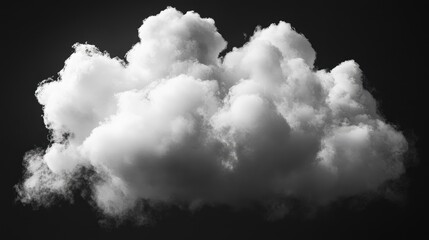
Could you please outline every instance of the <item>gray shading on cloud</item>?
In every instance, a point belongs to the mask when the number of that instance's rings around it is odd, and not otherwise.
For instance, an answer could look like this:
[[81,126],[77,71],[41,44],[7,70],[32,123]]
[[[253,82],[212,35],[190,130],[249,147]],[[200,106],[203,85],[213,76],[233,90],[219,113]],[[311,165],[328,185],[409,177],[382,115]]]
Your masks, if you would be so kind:
[[[126,60],[113,58],[89,44],[75,44],[73,53],[67,60],[57,79],[43,81],[37,89],[36,96],[43,108],[45,123],[51,134],[51,144],[47,149],[30,151],[24,156],[25,174],[23,181],[17,188],[21,202],[48,205],[54,195],[68,198],[78,180],[90,189],[90,201],[107,216],[122,216],[142,200],[165,203],[186,202],[191,205],[200,203],[235,205],[248,201],[282,200],[289,198],[300,199],[318,205],[325,205],[339,198],[376,191],[387,182],[399,178],[405,171],[403,158],[408,146],[405,136],[378,114],[376,101],[362,85],[362,73],[357,63],[352,60],[343,62],[331,70],[318,70],[313,66],[317,55],[308,40],[283,21],[265,28],[257,28],[246,44],[219,57],[227,43],[217,31],[213,19],[200,17],[196,12],[182,13],[171,7],[144,20],[138,32],[140,40],[126,55]],[[76,178],[81,168],[92,169],[97,178]]]

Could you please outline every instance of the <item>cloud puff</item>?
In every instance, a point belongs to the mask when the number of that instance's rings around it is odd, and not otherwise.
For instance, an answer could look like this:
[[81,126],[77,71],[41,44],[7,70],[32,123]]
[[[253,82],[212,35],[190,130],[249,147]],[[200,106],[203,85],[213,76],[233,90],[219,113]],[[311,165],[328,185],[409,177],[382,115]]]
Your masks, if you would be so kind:
[[[247,44],[219,57],[219,53],[226,48],[226,42],[217,31],[213,19],[200,17],[196,12],[181,13],[173,8],[168,8],[157,15],[147,18],[139,29],[140,41],[126,54],[126,60],[112,58],[92,45],[74,44],[74,52],[67,60],[57,79],[42,81],[35,94],[43,107],[45,124],[52,134],[52,143],[46,150],[32,151],[25,156],[26,174],[18,189],[22,201],[47,204],[52,194],[67,196],[79,181],[91,189],[91,201],[107,215],[116,216],[124,214],[142,200],[172,203],[176,201],[192,203],[197,202],[228,204],[239,204],[244,201],[280,200],[289,198],[300,199],[318,204],[325,204],[339,198],[376,190],[387,181],[398,178],[404,172],[403,155],[407,148],[407,141],[401,133],[383,120],[377,111],[376,101],[362,85],[362,73],[357,63],[352,60],[341,63],[331,71],[314,69],[316,53],[307,39],[292,28],[288,23],[280,22],[263,29],[257,28]],[[82,168],[92,169],[94,177],[77,178]]]

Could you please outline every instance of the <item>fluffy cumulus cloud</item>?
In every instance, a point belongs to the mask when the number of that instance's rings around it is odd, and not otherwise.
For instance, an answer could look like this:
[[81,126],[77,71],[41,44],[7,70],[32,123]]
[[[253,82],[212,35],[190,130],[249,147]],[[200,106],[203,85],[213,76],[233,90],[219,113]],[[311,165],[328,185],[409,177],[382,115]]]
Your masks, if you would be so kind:
[[[49,203],[53,195],[67,197],[76,189],[86,186],[90,191],[89,200],[107,215],[119,216],[134,208],[140,201],[200,203],[236,205],[248,201],[282,201],[289,198],[299,199],[316,204],[325,204],[339,198],[375,191],[386,182],[397,178],[404,173],[403,155],[407,148],[407,142],[403,135],[378,114],[375,100],[362,84],[362,73],[357,63],[352,60],[341,63],[331,70],[317,70],[314,66],[316,53],[307,39],[284,22],[257,29],[247,43],[219,57],[219,53],[226,48],[226,42],[216,28],[213,19],[200,17],[196,12],[181,13],[173,8],[168,8],[157,15],[145,19],[138,32],[141,40],[126,54],[126,60],[113,58],[89,44],[75,44],[73,53],[67,60],[57,79],[42,82],[36,92],[37,99],[43,107],[45,123],[51,134],[51,144],[47,149],[30,151],[25,157],[26,174],[18,189],[22,202]],[[82,177],[82,169],[91,169],[92,174]]]

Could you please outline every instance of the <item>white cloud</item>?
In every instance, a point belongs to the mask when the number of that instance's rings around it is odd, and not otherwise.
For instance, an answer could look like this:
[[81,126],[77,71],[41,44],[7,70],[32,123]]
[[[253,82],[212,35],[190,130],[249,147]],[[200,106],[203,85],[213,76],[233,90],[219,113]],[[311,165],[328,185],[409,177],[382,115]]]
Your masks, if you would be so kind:
[[44,204],[52,193],[67,195],[81,166],[93,169],[99,180],[83,179],[92,191],[92,199],[104,213],[120,217],[142,200],[172,202],[179,201],[237,204],[243,201],[294,197],[320,204],[327,203],[342,196],[351,196],[368,191],[374,191],[387,181],[398,178],[404,171],[402,159],[408,143],[402,134],[378,115],[375,100],[362,86],[362,72],[354,61],[343,62],[330,71],[314,69],[315,53],[308,40],[283,21],[263,29],[257,28],[254,34],[243,47],[234,49],[222,58],[218,55],[226,46],[226,42],[217,31],[212,19],[202,18],[195,12],[182,13],[172,8],[168,8],[157,15],[147,18],[139,29],[140,41],[127,54],[125,62],[101,52],[94,46],[86,44],[76,44],[74,53],[67,59],[58,79],[42,82],[36,92],[37,99],[43,107],[46,126],[53,133],[52,144],[46,151],[31,151],[25,157],[27,173],[19,189],[23,202],[34,201]]

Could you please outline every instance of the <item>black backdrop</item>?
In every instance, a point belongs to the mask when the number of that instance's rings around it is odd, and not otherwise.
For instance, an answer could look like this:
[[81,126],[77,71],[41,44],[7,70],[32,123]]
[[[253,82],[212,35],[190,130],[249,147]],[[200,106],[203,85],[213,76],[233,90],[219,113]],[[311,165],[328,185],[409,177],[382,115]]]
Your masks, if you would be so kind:
[[[426,13],[423,7],[408,1],[401,3],[392,3],[388,1],[350,1],[346,2],[270,1],[239,2],[225,1],[201,2],[141,1],[130,3],[124,1],[108,2],[87,2],[83,1],[51,2],[38,1],[28,3],[18,2],[2,6],[2,53],[2,89],[1,93],[3,109],[1,117],[3,125],[2,144],[2,188],[1,197],[3,204],[1,231],[10,233],[10,239],[33,238],[73,239],[102,238],[112,239],[137,237],[162,238],[172,237],[221,238],[235,237],[244,238],[307,238],[311,237],[378,238],[413,238],[427,231],[424,221],[427,216],[425,204],[427,187],[425,141],[424,131],[426,106],[425,83],[429,79],[426,66],[428,39],[425,35],[427,28],[424,22]],[[42,110],[34,95],[38,82],[53,76],[63,67],[64,61],[72,52],[71,46],[76,42],[87,42],[112,55],[122,57],[138,41],[137,30],[144,18],[162,11],[167,6],[173,6],[182,11],[194,10],[204,17],[213,18],[219,31],[228,42],[228,50],[245,42],[244,32],[250,36],[257,25],[265,27],[280,20],[288,22],[309,39],[317,53],[316,67],[331,69],[344,60],[355,59],[363,69],[368,87],[379,102],[381,111],[389,122],[399,127],[409,138],[414,147],[406,176],[402,182],[407,186],[404,191],[404,201],[397,203],[377,199],[364,208],[349,207],[353,200],[345,201],[310,219],[288,216],[279,221],[264,221],[256,211],[233,212],[221,207],[208,207],[197,213],[191,214],[173,208],[165,212],[155,225],[138,227],[127,224],[119,228],[106,228],[99,222],[100,216],[82,198],[76,197],[74,205],[64,202],[47,209],[41,208],[36,210],[15,201],[16,195],[13,186],[22,179],[22,154],[36,147],[48,146],[47,133],[41,116]]]

